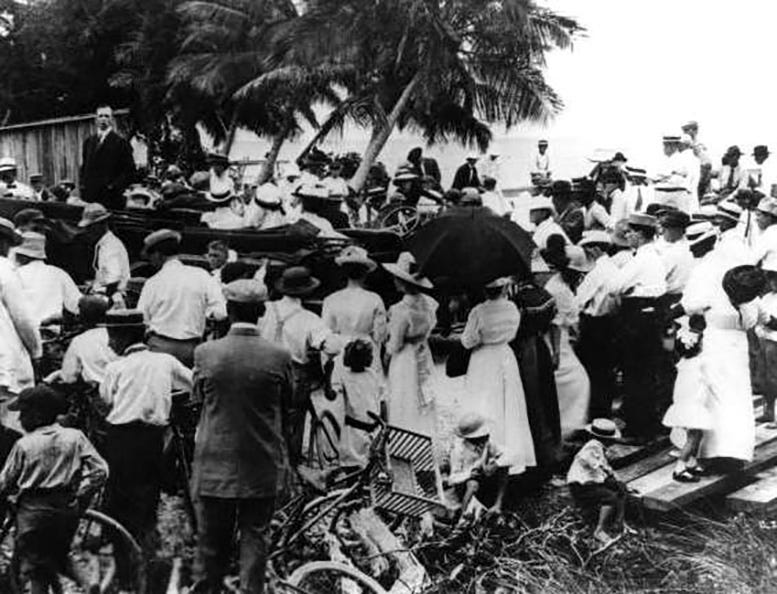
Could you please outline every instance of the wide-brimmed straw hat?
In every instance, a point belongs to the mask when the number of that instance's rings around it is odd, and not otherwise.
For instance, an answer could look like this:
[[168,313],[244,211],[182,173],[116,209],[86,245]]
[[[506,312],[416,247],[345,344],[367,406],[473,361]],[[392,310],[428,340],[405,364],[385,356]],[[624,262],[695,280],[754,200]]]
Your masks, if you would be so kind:
[[26,256],[30,258],[44,260],[46,259],[46,253],[45,249],[46,241],[46,235],[31,231],[22,232],[22,243],[15,250],[16,254]]
[[481,415],[475,412],[465,414],[461,417],[455,430],[456,435],[463,439],[473,439],[490,436],[490,433],[486,421]]
[[364,266],[371,272],[377,268],[377,263],[369,257],[368,253],[365,249],[358,246],[346,246],[335,259],[335,263],[340,266],[347,264],[358,264]]
[[275,284],[276,289],[282,294],[292,296],[303,296],[308,295],[317,289],[321,284],[319,280],[312,276],[311,272],[307,267],[298,266],[288,268],[284,270],[281,277]]
[[84,207],[81,218],[78,224],[78,227],[83,228],[88,227],[99,222],[108,219],[113,215],[101,204],[97,203],[89,203]]
[[17,169],[17,164],[16,160],[12,157],[7,156],[0,158],[0,172],[13,170]]
[[412,254],[408,252],[402,252],[399,256],[397,262],[383,265],[386,270],[395,277],[405,282],[426,289],[433,289],[433,284],[427,278],[422,276],[418,271],[416,261]]
[[17,246],[22,243],[23,240],[21,235],[17,232],[12,222],[6,218],[0,217],[0,236],[3,236],[7,238],[11,241],[12,245]]
[[615,422],[610,419],[602,418],[598,418],[592,420],[585,428],[586,431],[593,436],[598,438],[613,439],[620,439],[621,435],[621,432]]
[[601,230],[590,230],[584,232],[582,238],[578,244],[579,246],[584,247],[588,245],[612,245],[613,241],[612,238],[608,232]]

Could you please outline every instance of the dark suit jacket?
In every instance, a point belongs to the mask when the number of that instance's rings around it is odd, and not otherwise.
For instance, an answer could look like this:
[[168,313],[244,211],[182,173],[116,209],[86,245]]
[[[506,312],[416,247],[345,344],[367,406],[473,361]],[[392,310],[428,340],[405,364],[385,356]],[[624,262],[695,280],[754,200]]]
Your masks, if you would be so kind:
[[461,189],[465,187],[480,187],[480,182],[477,170],[476,168],[472,168],[466,163],[457,169],[452,186],[454,189]]
[[574,203],[558,216],[557,222],[565,232],[570,241],[576,244],[581,240],[585,224],[585,220],[583,211],[578,203]]
[[108,208],[123,208],[124,202],[123,193],[132,181],[135,174],[135,166],[131,147],[128,141],[113,131],[110,131],[103,142],[99,143],[99,138],[96,134],[89,137],[84,141],[82,155],[82,163],[80,173],[81,198],[88,202],[100,202]]
[[242,326],[232,327],[225,338],[204,343],[194,350],[195,370],[193,399],[203,404],[195,446],[192,482],[193,494],[223,498],[259,498],[275,496],[285,465],[286,453],[283,422],[292,397],[292,370],[290,353],[261,338],[255,328]]
[[441,174],[438,163],[435,159],[423,157],[419,165],[413,165],[414,172],[423,177],[431,177],[439,186],[441,179]]

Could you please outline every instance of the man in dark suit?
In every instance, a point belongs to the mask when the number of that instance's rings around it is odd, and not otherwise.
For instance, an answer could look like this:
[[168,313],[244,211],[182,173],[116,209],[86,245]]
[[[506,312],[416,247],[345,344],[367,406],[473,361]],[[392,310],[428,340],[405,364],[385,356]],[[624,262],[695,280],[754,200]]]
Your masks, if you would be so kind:
[[553,204],[557,214],[556,221],[564,231],[571,242],[576,244],[581,240],[585,225],[585,219],[583,211],[579,203],[573,198],[571,182],[564,180],[558,180],[552,183],[550,191]]
[[475,167],[478,157],[474,154],[467,155],[466,163],[459,167],[456,172],[452,186],[452,188],[460,190],[465,187],[474,187],[479,188],[481,184],[476,166]]
[[424,157],[421,147],[414,147],[408,154],[407,160],[410,164],[413,171],[426,184],[435,189],[441,188],[440,184],[441,180],[441,173],[436,159]]
[[80,174],[81,198],[87,202],[99,202],[109,209],[120,209],[124,207],[125,201],[123,193],[132,181],[135,171],[132,149],[128,141],[113,130],[113,118],[112,109],[107,106],[99,106],[96,111],[97,133],[84,140]]
[[221,593],[222,581],[229,567],[235,526],[240,534],[239,564],[241,592],[263,593],[267,552],[266,531],[273,513],[279,484],[283,482],[286,463],[288,429],[286,423],[293,388],[291,355],[283,348],[260,338],[255,322],[263,312],[267,292],[264,285],[253,279],[240,279],[227,284],[224,289],[232,325],[226,337],[200,345],[194,352],[195,365],[193,400],[202,402],[203,407],[196,436],[192,481],[192,493],[197,511],[200,581],[195,591],[201,593]]

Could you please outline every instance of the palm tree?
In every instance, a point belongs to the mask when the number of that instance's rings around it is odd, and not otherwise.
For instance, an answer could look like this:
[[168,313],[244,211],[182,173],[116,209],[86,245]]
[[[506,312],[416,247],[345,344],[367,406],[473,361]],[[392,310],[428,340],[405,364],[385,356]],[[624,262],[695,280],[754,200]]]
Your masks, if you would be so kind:
[[455,140],[485,149],[491,140],[490,123],[501,122],[509,128],[522,121],[546,121],[561,109],[562,101],[546,83],[543,74],[546,53],[554,48],[567,49],[583,30],[574,20],[558,15],[527,0],[309,0],[305,14],[291,23],[284,37],[277,40],[274,56],[276,64],[300,64],[348,71],[349,104],[357,109],[339,117],[351,116],[369,122],[373,129],[360,166],[351,182],[353,189],[360,190],[373,163],[395,128],[417,130],[431,143]]

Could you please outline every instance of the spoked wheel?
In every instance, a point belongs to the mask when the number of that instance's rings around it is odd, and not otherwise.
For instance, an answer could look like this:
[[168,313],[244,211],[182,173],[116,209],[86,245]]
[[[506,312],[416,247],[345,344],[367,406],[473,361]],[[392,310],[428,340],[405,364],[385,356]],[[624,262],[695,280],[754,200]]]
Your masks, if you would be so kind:
[[308,462],[312,464],[317,464],[322,469],[328,467],[337,465],[339,458],[339,452],[338,447],[341,431],[339,423],[331,411],[325,410],[317,417],[311,416],[310,433],[310,439],[308,457]]
[[[101,592],[117,590],[117,567],[123,567],[125,571],[125,582],[121,585],[124,589],[141,594],[146,593],[146,580],[145,565],[141,549],[130,533],[114,519],[100,512],[91,509],[84,512],[80,519],[70,550],[70,558],[77,571],[88,579],[89,586],[99,586]],[[21,594],[28,591],[28,584],[22,582],[17,559],[12,553],[12,543],[16,539],[12,528],[6,534],[2,545],[4,570],[10,591],[16,594]],[[69,582],[70,578],[62,578],[63,582]],[[71,588],[62,591],[75,591]]]
[[415,229],[420,224],[420,215],[416,207],[408,205],[400,205],[386,208],[379,214],[378,221],[378,226],[398,233],[402,235],[409,233]]
[[[286,581],[291,587],[291,591],[310,593],[347,591],[352,592],[360,592],[364,594],[387,594],[387,592],[379,583],[369,576],[354,568],[340,563],[325,561],[316,561],[301,566],[294,571]],[[343,590],[343,585],[349,582],[353,585],[346,590]]]

